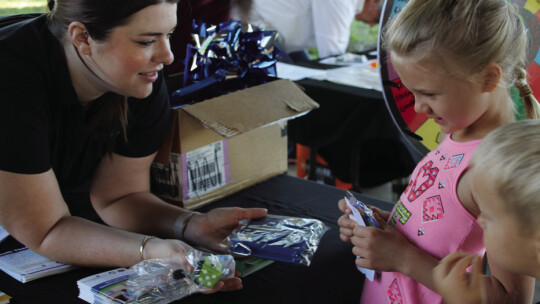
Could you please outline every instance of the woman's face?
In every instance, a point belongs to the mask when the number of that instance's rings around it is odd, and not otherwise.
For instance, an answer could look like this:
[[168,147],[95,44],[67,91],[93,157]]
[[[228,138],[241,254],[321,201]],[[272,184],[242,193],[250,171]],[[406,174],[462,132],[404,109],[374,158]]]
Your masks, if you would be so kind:
[[152,91],[152,83],[157,79],[159,71],[166,65],[172,63],[174,57],[170,49],[169,37],[176,25],[176,3],[161,3],[147,7],[133,15],[127,24],[114,28],[107,41],[91,43],[90,69],[105,83],[105,90],[128,96],[139,98],[146,98]]

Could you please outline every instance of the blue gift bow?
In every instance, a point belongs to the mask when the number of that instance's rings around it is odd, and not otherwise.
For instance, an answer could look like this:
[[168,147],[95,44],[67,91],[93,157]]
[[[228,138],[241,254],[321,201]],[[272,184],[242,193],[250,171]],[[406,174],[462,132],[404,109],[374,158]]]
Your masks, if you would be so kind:
[[242,24],[238,21],[227,21],[215,26],[209,26],[203,22],[193,20],[193,27],[192,31],[196,46],[188,45],[186,52],[183,88],[173,92],[170,97],[171,107],[178,108],[192,101],[183,101],[191,94],[229,78],[250,78],[250,82],[263,83],[268,81],[269,76],[277,77],[276,63],[278,57],[283,55],[279,49],[273,45],[277,36],[277,31],[242,31]]

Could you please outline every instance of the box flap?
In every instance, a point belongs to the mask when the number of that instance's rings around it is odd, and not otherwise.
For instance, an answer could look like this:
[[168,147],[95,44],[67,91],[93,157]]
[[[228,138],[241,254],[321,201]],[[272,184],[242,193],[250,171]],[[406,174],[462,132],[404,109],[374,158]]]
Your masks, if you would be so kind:
[[205,126],[226,137],[231,137],[259,127],[280,121],[294,118],[307,113],[311,110],[320,106],[297,87],[298,86],[289,80],[281,79],[228,94],[191,105],[183,108],[183,110],[189,113],[201,122]]

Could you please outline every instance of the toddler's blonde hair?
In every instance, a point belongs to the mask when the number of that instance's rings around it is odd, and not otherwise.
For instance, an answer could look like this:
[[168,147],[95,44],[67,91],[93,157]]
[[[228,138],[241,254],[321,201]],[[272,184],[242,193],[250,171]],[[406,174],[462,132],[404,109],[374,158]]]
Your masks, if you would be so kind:
[[470,163],[474,176],[479,176],[487,180],[508,210],[518,218],[525,228],[535,227],[540,228],[540,183],[540,120],[524,120],[504,125],[489,133],[478,146],[474,153]]

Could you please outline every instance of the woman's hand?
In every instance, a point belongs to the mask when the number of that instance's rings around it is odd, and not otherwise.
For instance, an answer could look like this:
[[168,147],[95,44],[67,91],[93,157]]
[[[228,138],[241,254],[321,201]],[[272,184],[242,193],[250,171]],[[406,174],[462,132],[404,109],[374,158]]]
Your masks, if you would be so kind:
[[216,293],[214,292],[223,291],[232,291],[239,290],[243,288],[242,281],[239,277],[234,277],[232,278],[228,278],[220,280],[211,290],[203,291],[202,293],[207,294]]
[[[463,252],[455,252],[445,257],[433,270],[433,280],[438,293],[442,295],[445,303],[452,304],[482,304],[482,288],[481,279],[482,261],[481,257],[474,255],[470,255]],[[472,265],[472,269],[470,273],[465,270]]]
[[230,208],[217,208],[203,214],[195,214],[188,223],[184,235],[186,240],[193,243],[218,252],[224,252],[228,249],[224,241],[238,225],[241,219],[250,219],[263,217],[267,215],[267,210],[262,208],[242,208],[232,207]]
[[[187,261],[186,256],[190,250],[196,250],[187,244],[179,240],[169,239],[164,240],[162,239],[153,238],[149,240],[144,248],[144,253],[143,255],[145,259],[154,259],[173,258],[183,265],[185,269],[190,272],[194,271],[194,265],[192,265]],[[239,273],[235,273],[235,277],[221,279],[212,289],[201,292],[207,294],[208,294],[220,291],[231,291],[243,289],[242,280],[238,277]]]

